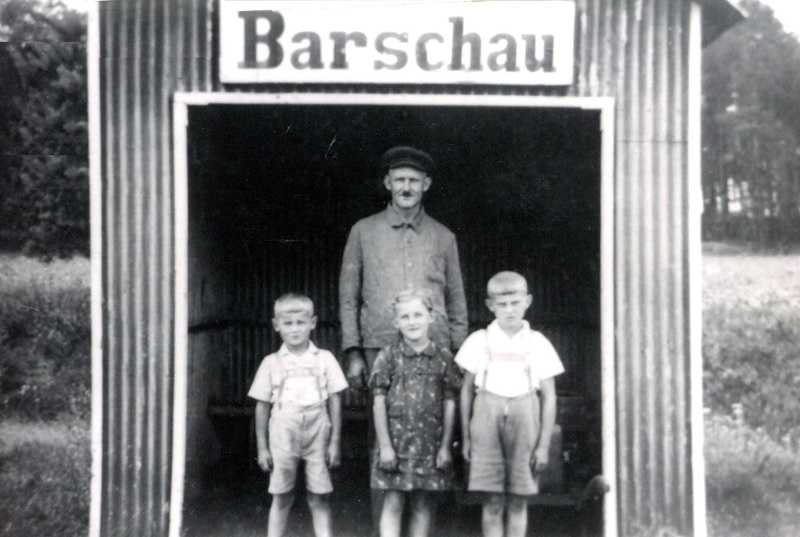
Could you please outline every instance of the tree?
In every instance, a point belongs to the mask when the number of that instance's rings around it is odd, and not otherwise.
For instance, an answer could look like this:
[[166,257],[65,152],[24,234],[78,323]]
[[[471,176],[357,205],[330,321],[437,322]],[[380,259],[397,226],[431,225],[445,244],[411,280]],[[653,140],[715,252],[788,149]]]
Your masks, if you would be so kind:
[[59,0],[3,0],[0,4],[0,34],[4,42],[0,52],[0,64],[4,69],[4,81],[0,86],[0,99],[8,105],[0,111],[6,121],[0,139],[3,156],[0,173],[0,243],[4,248],[44,257],[88,254],[89,233],[88,212],[88,152],[86,74],[86,20],[84,14],[68,8]]
[[745,21],[729,31],[704,51],[704,63],[703,153],[704,233],[706,238],[747,240],[764,246],[775,246],[789,242],[800,243],[800,111],[796,98],[800,93],[800,42],[784,31],[771,9],[754,0],[746,0],[741,3],[749,15]]

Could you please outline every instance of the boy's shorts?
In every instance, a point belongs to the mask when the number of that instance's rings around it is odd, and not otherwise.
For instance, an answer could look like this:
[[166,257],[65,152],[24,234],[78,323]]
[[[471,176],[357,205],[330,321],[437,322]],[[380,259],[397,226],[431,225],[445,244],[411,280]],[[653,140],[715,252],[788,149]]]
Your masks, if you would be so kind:
[[326,494],[332,492],[333,488],[326,460],[326,454],[330,439],[331,425],[326,409],[326,405],[323,403],[312,408],[303,410],[296,407],[284,407],[279,410],[275,404],[269,422],[269,445],[273,460],[273,469],[270,476],[269,494],[280,494],[291,492],[295,487],[298,467],[301,459],[305,461],[306,490],[316,494]]
[[478,391],[473,406],[473,415],[470,423],[471,451],[469,473],[468,490],[495,493],[508,493],[518,495],[532,495],[538,493],[538,483],[531,469],[530,463],[539,435],[539,398],[536,392],[513,398],[504,397],[483,391]]

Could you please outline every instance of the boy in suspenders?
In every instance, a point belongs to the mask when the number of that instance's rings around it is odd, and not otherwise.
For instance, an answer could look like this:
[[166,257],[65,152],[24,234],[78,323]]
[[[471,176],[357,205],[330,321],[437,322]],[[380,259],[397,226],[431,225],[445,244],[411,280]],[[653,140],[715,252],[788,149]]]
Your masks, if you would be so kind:
[[316,324],[313,303],[307,296],[296,294],[282,295],[275,303],[273,325],[284,341],[280,349],[264,358],[257,371],[248,395],[257,400],[255,425],[259,465],[263,471],[271,473],[269,491],[272,496],[267,533],[270,537],[280,537],[285,534],[290,510],[293,503],[297,470],[301,459],[305,461],[307,496],[316,537],[329,537],[331,533],[331,513],[328,494],[333,490],[328,468],[339,466],[340,455],[341,412],[340,392],[348,386],[337,360],[329,351],[318,349],[310,340],[310,334]]
[[484,330],[476,331],[468,337],[456,356],[456,363],[465,370],[461,393],[463,455],[470,465],[468,490],[482,493],[482,527],[484,537],[524,537],[527,527],[527,498],[539,491],[535,473],[548,465],[548,451],[556,415],[556,397],[554,377],[565,370],[551,343],[541,334],[531,329],[524,316],[532,300],[524,277],[514,272],[501,272],[491,278],[487,287],[487,305],[497,318]]

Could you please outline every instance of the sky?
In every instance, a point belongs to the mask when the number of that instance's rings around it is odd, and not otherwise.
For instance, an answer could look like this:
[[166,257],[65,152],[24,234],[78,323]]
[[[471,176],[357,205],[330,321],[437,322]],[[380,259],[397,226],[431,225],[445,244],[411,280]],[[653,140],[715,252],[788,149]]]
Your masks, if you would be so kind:
[[800,0],[760,0],[762,4],[768,5],[774,12],[776,17],[782,24],[787,32],[792,33],[800,39]]
[[[786,31],[792,33],[800,40],[800,0],[760,0],[762,4],[770,6],[773,10],[777,19],[782,23]],[[62,0],[68,5],[75,8],[85,9],[90,0]]]

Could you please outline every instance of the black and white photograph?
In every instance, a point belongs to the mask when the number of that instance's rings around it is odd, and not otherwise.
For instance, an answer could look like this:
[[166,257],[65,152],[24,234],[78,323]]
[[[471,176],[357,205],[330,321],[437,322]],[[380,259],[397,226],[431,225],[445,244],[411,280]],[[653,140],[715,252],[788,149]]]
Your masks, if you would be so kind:
[[219,537],[454,537],[790,537],[800,532],[800,8],[788,0],[295,0],[0,0],[0,470],[0,535]]

